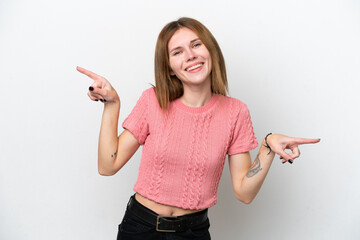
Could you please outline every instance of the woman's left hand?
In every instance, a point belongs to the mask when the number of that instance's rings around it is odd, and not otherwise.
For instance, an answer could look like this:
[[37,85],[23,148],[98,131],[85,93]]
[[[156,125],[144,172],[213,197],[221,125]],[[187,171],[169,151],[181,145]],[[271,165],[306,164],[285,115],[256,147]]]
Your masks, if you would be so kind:
[[[268,135],[267,140],[266,142],[273,152],[279,155],[282,160],[282,163],[289,161],[289,163],[292,163],[294,159],[299,157],[300,155],[300,151],[298,146],[304,144],[312,144],[317,143],[321,140],[319,139],[315,139],[299,138],[289,137],[284,135],[278,134],[270,134],[272,135]],[[292,153],[287,153],[286,154],[285,149],[290,149]],[[266,145],[265,141],[264,139],[264,144]]]

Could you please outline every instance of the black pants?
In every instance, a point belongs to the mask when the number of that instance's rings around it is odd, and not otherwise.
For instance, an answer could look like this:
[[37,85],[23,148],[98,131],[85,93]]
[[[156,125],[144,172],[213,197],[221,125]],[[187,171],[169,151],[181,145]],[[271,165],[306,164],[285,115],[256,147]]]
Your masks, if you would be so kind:
[[[122,222],[119,226],[117,240],[185,240],[189,239],[206,240],[211,240],[210,234],[208,230],[210,226],[209,219],[198,225],[180,232],[157,232],[155,226],[146,222],[134,214],[127,208]],[[132,197],[136,202],[136,204],[139,204],[143,207],[145,207],[135,200],[134,196]],[[192,214],[182,216],[185,217]],[[149,211],[153,210],[147,209]]]

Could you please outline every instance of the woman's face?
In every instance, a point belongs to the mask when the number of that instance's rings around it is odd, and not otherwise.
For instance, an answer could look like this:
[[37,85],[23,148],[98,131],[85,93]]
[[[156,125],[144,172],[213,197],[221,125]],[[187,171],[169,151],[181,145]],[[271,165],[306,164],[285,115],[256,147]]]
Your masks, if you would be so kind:
[[205,86],[211,84],[210,76],[212,65],[211,57],[209,52],[205,46],[201,41],[197,35],[191,30],[187,28],[179,28],[171,38],[168,44],[169,59],[171,71],[171,75],[176,75],[180,79],[184,86]]

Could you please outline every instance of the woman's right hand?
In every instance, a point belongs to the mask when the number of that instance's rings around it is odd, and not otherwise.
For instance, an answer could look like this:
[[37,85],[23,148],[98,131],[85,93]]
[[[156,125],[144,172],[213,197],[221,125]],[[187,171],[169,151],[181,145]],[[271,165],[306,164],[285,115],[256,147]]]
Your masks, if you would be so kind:
[[101,100],[99,101],[106,103],[117,102],[121,103],[119,97],[117,93],[108,80],[107,80],[103,77],[96,74],[90,71],[80,67],[77,67],[77,70],[81,73],[86,75],[89,77],[94,80],[94,82],[89,88],[88,95],[91,100],[96,101]]

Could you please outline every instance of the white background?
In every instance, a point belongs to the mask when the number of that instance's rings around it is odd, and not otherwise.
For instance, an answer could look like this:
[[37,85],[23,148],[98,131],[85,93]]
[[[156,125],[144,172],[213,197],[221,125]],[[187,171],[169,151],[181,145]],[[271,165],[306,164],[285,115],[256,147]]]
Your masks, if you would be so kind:
[[218,194],[218,204],[210,209],[211,232],[213,239],[360,239],[359,142],[360,134],[359,100],[360,54],[360,2],[356,0],[285,0],[159,1],[98,1],[0,0],[0,7],[0,216],[0,240],[114,239],[136,179],[141,151],[137,153],[121,171],[112,177],[103,177],[97,174],[97,141],[103,103],[90,101],[85,93],[92,82],[74,69],[78,64],[108,78],[121,96],[122,103],[120,123],[125,119],[141,94],[153,81],[153,57],[157,35],[165,24],[182,16],[197,18],[211,30],[222,48],[226,62],[231,95],[245,102],[250,110],[256,135],[259,141],[269,132],[283,133],[291,136],[321,138],[320,144],[303,146],[302,155],[293,165],[281,163],[277,156],[259,194],[252,204],[246,205],[236,200],[233,193],[227,164],[225,167]]

